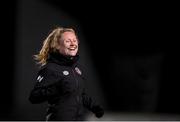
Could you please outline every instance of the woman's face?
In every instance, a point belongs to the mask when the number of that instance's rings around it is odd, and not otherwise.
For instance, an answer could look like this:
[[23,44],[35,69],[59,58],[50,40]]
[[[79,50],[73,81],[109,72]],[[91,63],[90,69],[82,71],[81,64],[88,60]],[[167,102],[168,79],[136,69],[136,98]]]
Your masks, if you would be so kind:
[[77,54],[78,50],[78,41],[76,36],[75,33],[71,32],[64,32],[59,40],[59,52],[64,55],[71,56],[75,56]]

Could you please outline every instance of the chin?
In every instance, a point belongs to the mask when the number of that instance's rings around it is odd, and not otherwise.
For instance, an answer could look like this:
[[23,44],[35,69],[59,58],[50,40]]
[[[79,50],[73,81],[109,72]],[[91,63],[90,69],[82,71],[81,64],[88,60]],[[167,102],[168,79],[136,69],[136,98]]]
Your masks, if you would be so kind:
[[71,56],[76,56],[76,53],[72,53],[74,54],[68,54]]

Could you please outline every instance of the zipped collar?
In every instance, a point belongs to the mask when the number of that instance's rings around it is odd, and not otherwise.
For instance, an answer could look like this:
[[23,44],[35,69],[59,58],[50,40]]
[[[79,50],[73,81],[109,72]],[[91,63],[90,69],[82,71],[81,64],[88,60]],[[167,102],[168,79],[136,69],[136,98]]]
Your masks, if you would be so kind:
[[46,61],[51,62],[53,62],[59,64],[59,65],[72,66],[76,64],[79,58],[79,55],[73,56],[66,56],[61,54],[57,52],[52,52],[54,53],[50,53],[49,56],[48,60]]

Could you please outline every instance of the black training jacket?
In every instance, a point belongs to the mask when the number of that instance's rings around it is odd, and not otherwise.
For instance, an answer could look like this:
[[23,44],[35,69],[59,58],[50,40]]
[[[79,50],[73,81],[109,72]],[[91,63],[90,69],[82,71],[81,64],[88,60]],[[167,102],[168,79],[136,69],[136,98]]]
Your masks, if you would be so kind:
[[78,60],[79,56],[70,57],[62,55],[59,53],[51,53],[47,61],[46,65],[42,66],[37,75],[36,81],[34,87],[30,93],[29,99],[32,104],[38,104],[47,101],[48,105],[46,113],[46,120],[85,120],[85,118],[88,112],[88,110],[94,113],[97,117],[101,117],[104,113],[103,109],[89,96],[86,94],[84,84],[84,73],[78,63]]

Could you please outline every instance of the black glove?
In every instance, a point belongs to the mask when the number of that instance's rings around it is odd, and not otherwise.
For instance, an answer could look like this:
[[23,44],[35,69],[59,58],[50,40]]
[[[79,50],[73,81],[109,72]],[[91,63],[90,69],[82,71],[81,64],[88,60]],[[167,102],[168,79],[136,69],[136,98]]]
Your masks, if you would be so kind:
[[104,114],[104,110],[99,106],[93,106],[92,109],[93,114],[94,113],[97,118],[99,118],[103,116]]

